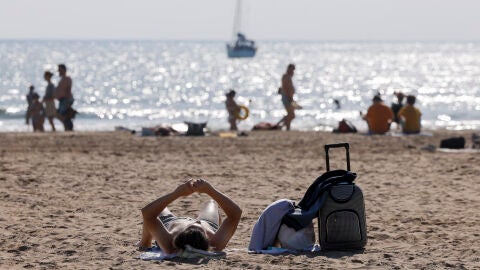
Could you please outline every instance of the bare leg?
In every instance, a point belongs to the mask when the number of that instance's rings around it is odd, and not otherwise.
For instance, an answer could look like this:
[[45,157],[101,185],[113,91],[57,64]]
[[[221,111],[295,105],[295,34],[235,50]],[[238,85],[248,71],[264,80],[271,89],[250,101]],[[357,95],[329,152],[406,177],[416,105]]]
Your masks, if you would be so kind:
[[290,126],[292,121],[295,117],[294,109],[293,106],[291,106],[286,109],[287,111],[287,116],[285,118],[285,123],[287,131],[291,130],[290,129]]
[[200,212],[197,218],[197,219],[201,220],[201,219],[210,221],[211,222],[220,225],[220,219],[218,207],[217,203],[215,201],[211,199],[205,204],[203,208]]
[[237,120],[235,119],[229,119],[230,129],[232,131],[236,131],[238,129],[236,123]]
[[53,117],[48,117],[48,120],[52,128],[52,131],[56,131],[55,126],[53,121]]

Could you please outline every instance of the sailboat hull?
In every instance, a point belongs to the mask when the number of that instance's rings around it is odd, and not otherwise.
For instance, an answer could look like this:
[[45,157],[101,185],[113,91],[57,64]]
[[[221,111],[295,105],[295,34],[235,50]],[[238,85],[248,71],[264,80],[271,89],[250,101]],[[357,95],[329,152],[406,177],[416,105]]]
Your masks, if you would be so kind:
[[256,53],[257,49],[256,47],[245,46],[237,47],[227,44],[227,53],[229,58],[247,58],[254,57]]

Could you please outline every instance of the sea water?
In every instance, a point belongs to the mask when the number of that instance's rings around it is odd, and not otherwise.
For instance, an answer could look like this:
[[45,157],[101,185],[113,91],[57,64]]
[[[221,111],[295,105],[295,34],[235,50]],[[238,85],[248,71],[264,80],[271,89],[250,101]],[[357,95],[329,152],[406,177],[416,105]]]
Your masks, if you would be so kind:
[[[28,131],[32,128],[25,125],[26,95],[29,85],[33,84],[39,94],[43,96],[46,84],[42,77],[45,70],[55,72],[54,83],[58,83],[57,64],[65,63],[73,80],[74,107],[79,113],[75,121],[76,130],[113,130],[115,125],[135,129],[163,124],[173,124],[185,121],[207,122],[210,129],[228,129],[228,123],[224,102],[226,93],[231,87],[237,91],[237,103],[248,106],[250,115],[248,119],[239,123],[239,128],[248,130],[257,122],[278,122],[285,114],[278,91],[282,75],[289,63],[297,64],[293,81],[296,88],[295,100],[304,108],[297,111],[291,128],[299,130],[330,130],[343,118],[350,120],[362,131],[368,128],[360,118],[359,111],[366,111],[375,93],[380,92],[387,105],[395,100],[394,91],[417,95],[417,106],[422,112],[422,126],[428,129],[480,129],[480,43],[468,42],[457,43],[379,42],[258,42],[258,53],[253,59],[228,59],[224,42],[163,41],[0,41],[0,131]],[[333,100],[339,100],[341,107],[337,108]],[[51,129],[46,121],[46,130]]]

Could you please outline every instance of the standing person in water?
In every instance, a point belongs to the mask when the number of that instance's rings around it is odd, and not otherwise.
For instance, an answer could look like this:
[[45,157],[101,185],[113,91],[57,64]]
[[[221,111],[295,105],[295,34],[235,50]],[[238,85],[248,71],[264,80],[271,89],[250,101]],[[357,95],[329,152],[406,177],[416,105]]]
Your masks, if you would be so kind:
[[[238,205],[225,195],[209,184],[206,180],[200,179],[191,179],[180,185],[173,191],[153,201],[142,209],[143,223],[143,229],[142,238],[139,244],[139,249],[143,250],[152,246],[152,240],[155,240],[161,249],[169,255],[183,249],[188,245],[194,248],[205,250],[211,249],[216,251],[220,251],[224,249],[236,230],[242,211]],[[211,197],[211,199],[200,212],[197,218],[178,217],[171,213],[167,207],[171,203],[179,198],[188,196],[196,192],[205,194]],[[219,215],[217,203],[222,208],[227,217],[221,223]]]
[[27,111],[25,118],[27,126],[29,123],[29,113],[30,107],[33,101],[35,93],[34,89],[35,89],[33,85],[30,85],[29,87],[29,91],[26,96],[27,104],[28,104]]
[[239,113],[240,109],[239,105],[234,100],[236,93],[232,88],[226,95],[226,100],[225,102],[226,108],[228,112],[228,121],[230,125],[230,130],[235,132],[238,128],[237,127],[237,114]]
[[287,113],[287,115],[279,122],[283,122],[285,124],[287,131],[290,130],[292,120],[296,117],[294,112],[295,108],[293,103],[294,101],[293,97],[295,92],[295,88],[293,84],[292,77],[294,76],[295,64],[289,64],[286,72],[282,77],[282,86],[279,90],[282,97],[282,102]]
[[54,94],[55,88],[52,82],[51,83],[51,79],[53,75],[54,74],[49,71],[45,71],[44,74],[44,78],[47,82],[48,83],[46,88],[44,97],[43,98],[43,103],[45,103],[45,116],[47,117],[52,129],[52,131],[56,131],[55,126],[53,121],[56,116],[57,112],[55,107]]
[[65,131],[73,131],[73,124],[72,119],[74,115],[72,107],[74,100],[72,93],[72,80],[67,74],[67,67],[63,64],[58,64],[58,71],[60,78],[61,78],[55,91],[55,96],[59,101],[59,106],[57,111],[59,119],[61,120],[64,126]]

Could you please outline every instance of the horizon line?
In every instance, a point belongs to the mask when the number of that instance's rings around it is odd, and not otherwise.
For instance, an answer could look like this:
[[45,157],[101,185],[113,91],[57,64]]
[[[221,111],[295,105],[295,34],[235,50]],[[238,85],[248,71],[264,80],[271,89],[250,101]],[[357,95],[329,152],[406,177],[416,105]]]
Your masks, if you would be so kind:
[[[397,43],[462,43],[476,43],[480,42],[480,39],[283,39],[274,38],[270,39],[255,39],[254,42],[314,42],[337,43],[346,43],[350,42],[359,43],[390,43],[388,42]],[[0,41],[130,41],[147,41],[156,42],[160,41],[167,42],[210,42],[214,43],[223,42],[228,43],[232,40],[214,39],[181,39],[159,38],[0,38]]]

